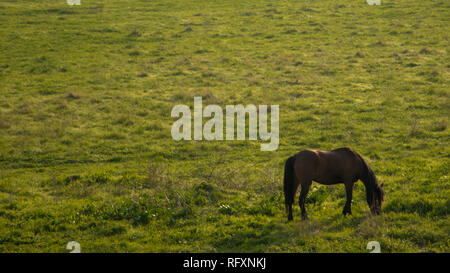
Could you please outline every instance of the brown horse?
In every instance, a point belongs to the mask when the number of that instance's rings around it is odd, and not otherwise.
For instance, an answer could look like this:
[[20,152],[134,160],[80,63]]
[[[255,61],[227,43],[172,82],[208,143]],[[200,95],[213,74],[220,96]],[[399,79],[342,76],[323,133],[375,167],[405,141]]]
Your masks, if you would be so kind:
[[321,184],[330,185],[341,183],[345,185],[347,199],[343,211],[344,215],[348,214],[351,215],[351,204],[353,188],[354,183],[360,180],[364,183],[366,190],[366,196],[368,204],[372,214],[381,214],[381,204],[384,198],[383,185],[379,185],[373,171],[359,154],[349,148],[339,148],[331,151],[309,150],[304,150],[286,160],[285,166],[284,183],[285,204],[288,215],[288,220],[293,220],[292,210],[292,206],[299,185],[301,185],[301,190],[299,200],[303,221],[307,218],[305,207],[305,200],[312,182],[315,181]]

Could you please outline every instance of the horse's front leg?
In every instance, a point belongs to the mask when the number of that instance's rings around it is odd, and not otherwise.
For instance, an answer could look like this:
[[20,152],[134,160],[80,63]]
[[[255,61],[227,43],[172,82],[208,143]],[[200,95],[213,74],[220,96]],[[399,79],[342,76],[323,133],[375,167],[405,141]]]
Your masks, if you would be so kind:
[[345,181],[346,196],[347,198],[346,203],[343,210],[343,214],[344,216],[348,214],[351,215],[352,215],[351,208],[352,197],[353,187],[354,183],[350,181],[346,182]]

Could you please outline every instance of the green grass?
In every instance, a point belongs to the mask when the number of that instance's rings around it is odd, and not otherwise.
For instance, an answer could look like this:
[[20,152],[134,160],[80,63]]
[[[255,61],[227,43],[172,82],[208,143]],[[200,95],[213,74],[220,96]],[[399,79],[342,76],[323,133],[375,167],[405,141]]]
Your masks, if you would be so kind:
[[[20,1],[9,0],[0,2],[0,193],[0,252],[69,252],[65,248],[68,241],[79,241],[84,252],[365,252],[368,241],[379,240],[382,252],[450,252],[449,123],[449,62],[450,4],[445,0],[399,1],[382,0],[382,6],[369,6],[363,1],[304,0],[300,1],[132,1],[118,0],[82,1],[81,6],[68,6],[64,0]],[[309,221],[301,222],[297,205],[293,222],[287,224],[282,193],[283,162],[287,157],[303,149],[331,149],[344,146],[352,147],[367,159],[386,191],[382,216],[369,216],[362,183],[355,184],[352,217],[342,217],[345,194],[343,186],[322,186],[314,184],[308,203]],[[202,96],[204,104],[280,105],[280,148],[273,152],[261,152],[259,141],[174,141],[171,137],[171,108],[178,104],[193,105],[193,96]]]

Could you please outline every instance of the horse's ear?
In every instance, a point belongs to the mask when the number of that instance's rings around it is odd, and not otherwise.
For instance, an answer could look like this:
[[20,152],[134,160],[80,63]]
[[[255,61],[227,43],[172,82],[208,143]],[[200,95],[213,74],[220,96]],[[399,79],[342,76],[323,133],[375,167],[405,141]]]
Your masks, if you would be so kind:
[[383,182],[380,186],[382,189],[384,185],[384,184]]

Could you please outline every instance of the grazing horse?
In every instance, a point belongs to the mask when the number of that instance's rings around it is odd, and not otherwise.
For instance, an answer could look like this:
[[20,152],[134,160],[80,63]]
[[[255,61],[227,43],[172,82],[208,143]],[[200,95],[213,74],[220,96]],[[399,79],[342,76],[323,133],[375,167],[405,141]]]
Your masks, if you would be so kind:
[[384,199],[383,185],[379,185],[373,171],[362,157],[350,148],[339,148],[331,151],[311,150],[304,150],[288,158],[285,163],[284,184],[285,203],[288,214],[288,221],[293,220],[292,207],[297,189],[301,184],[301,190],[299,200],[299,205],[301,209],[302,220],[308,219],[305,209],[305,200],[312,182],[315,181],[321,184],[330,185],[341,183],[345,185],[347,199],[343,211],[344,216],[347,214],[351,215],[351,204],[353,188],[354,183],[361,180],[365,186],[367,202],[372,214],[381,214],[381,204]]

